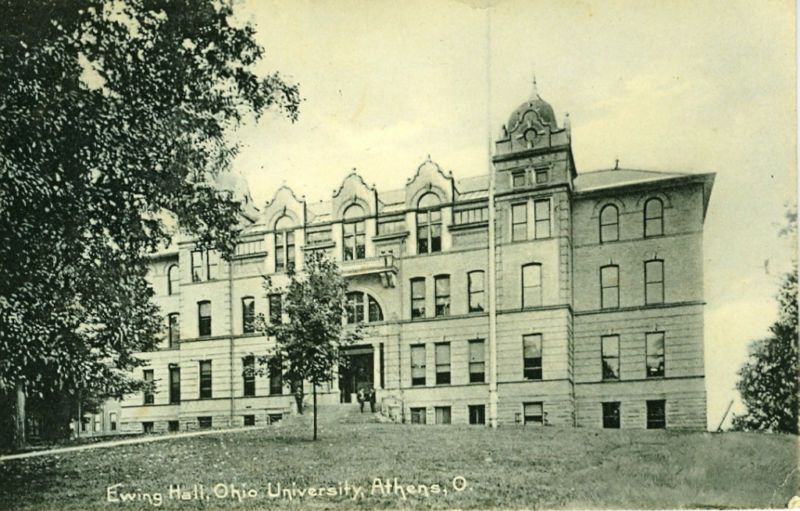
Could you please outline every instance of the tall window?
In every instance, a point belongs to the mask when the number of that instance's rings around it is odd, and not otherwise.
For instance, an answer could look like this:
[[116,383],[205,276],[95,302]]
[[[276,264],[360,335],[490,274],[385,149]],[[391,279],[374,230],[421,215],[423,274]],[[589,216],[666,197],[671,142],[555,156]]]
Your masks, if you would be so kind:
[[117,429],[117,413],[112,411],[109,415],[110,430],[112,431],[116,431]]
[[527,204],[522,203],[512,205],[511,210],[511,221],[512,241],[527,240]]
[[529,380],[542,380],[542,334],[530,334],[523,336],[523,378]]
[[294,223],[290,217],[283,215],[276,221],[274,230],[275,244],[275,271],[280,272],[295,268],[295,246]]
[[477,270],[468,273],[468,312],[481,312],[485,310],[485,298],[484,293],[485,283],[484,279],[485,275],[483,271]]
[[415,278],[411,280],[411,319],[425,317],[425,297],[426,293],[425,278]]
[[242,362],[243,370],[242,374],[243,380],[243,395],[246,397],[255,396],[255,360],[254,356],[250,355],[242,358]]
[[664,303],[664,267],[663,260],[651,260],[645,262],[645,304],[659,304]]
[[210,360],[199,361],[199,399],[212,399],[212,361]]
[[609,335],[601,337],[602,380],[618,380],[620,375],[619,370],[620,366],[619,351],[619,335]]
[[253,297],[243,297],[241,301],[242,303],[242,329],[243,333],[253,333],[255,330],[255,303]]
[[201,281],[203,277],[203,251],[199,250],[193,250],[191,253],[191,261],[192,281],[195,282]]
[[550,207],[550,200],[548,199],[534,201],[535,231],[535,239],[549,238],[551,236]]
[[523,410],[524,424],[543,425],[544,423],[543,403],[539,402],[534,403],[524,403]]
[[439,275],[434,278],[435,288],[435,316],[446,316],[450,314],[450,279],[449,275]]
[[469,341],[469,379],[470,383],[483,383],[485,380],[485,351],[484,340],[480,339]]
[[176,265],[172,265],[167,269],[168,285],[168,295],[173,295],[178,293],[179,287],[179,281],[180,277],[179,272],[179,267]]
[[441,407],[435,407],[435,418],[436,424],[451,424],[451,407],[447,406],[443,406]]
[[273,358],[270,362],[269,367],[269,391],[270,395],[281,395],[283,391],[282,363],[280,359]]
[[169,370],[169,398],[171,404],[176,404],[181,402],[181,390],[180,367],[171,367]]
[[357,204],[353,204],[344,212],[343,235],[343,260],[363,259],[366,257],[365,244],[365,221],[363,218],[365,215],[363,208]]
[[180,339],[179,313],[172,313],[168,315],[168,344],[170,348],[177,347]]
[[282,321],[282,298],[281,294],[276,293],[272,294],[269,294],[268,298],[269,306],[269,319],[271,324],[280,324]]
[[154,378],[154,372],[151,368],[143,371],[143,377],[144,381],[148,386],[144,393],[144,405],[154,404],[154,394],[153,390]]
[[366,321],[370,322],[383,321],[382,309],[376,300],[371,295],[361,292],[355,291],[346,294],[346,319],[348,324],[354,324]]
[[603,428],[620,429],[620,402],[602,402],[603,422]]
[[650,378],[655,377],[663,377],[665,374],[665,332],[652,332],[646,334],[646,377]]
[[485,424],[485,405],[468,405],[469,419],[469,424],[474,425],[480,425]]
[[666,404],[665,400],[649,400],[646,402],[647,414],[647,429],[666,429]]
[[206,250],[205,253],[206,266],[207,280],[217,279],[218,259],[218,255],[216,251],[212,250]]
[[541,264],[537,263],[522,265],[522,308],[529,307],[540,306],[542,303],[542,285]]
[[417,225],[417,250],[418,254],[434,253],[441,251],[441,217],[440,202],[437,196],[432,193],[427,193],[421,197],[418,203],[418,211],[416,215]]
[[450,342],[446,343],[439,343],[435,344],[436,381],[436,385],[451,384],[450,346]]
[[644,236],[647,237],[663,235],[663,204],[661,200],[657,198],[651,198],[645,202],[644,209]]
[[426,382],[426,352],[424,343],[417,345],[413,345],[410,347],[411,351],[411,382],[412,386],[424,386]]
[[619,215],[617,207],[612,204],[610,204],[603,207],[600,214],[600,241],[601,243],[619,240]]
[[211,301],[202,301],[198,303],[198,334],[200,337],[211,336],[212,329],[211,326]]
[[601,308],[619,308],[619,267],[616,265],[608,265],[601,267],[600,272],[601,298]]

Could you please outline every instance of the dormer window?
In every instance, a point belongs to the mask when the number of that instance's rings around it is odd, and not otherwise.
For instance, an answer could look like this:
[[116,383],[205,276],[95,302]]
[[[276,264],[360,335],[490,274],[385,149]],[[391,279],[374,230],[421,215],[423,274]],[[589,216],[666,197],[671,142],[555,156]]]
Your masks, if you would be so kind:
[[275,224],[275,272],[282,272],[294,268],[295,262],[295,250],[294,223],[290,217],[284,215],[279,218]]
[[441,252],[441,214],[439,198],[433,193],[427,193],[421,197],[418,203],[417,222],[417,254],[423,254]]
[[363,208],[359,205],[353,204],[344,212],[343,235],[343,258],[345,261],[350,260],[364,259],[366,257],[365,244],[365,213]]

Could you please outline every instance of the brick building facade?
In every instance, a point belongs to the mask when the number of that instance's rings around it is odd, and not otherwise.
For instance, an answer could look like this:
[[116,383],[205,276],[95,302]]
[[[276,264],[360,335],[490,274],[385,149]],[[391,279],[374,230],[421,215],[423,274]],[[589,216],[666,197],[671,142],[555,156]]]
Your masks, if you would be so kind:
[[183,239],[153,258],[151,279],[168,326],[160,351],[140,355],[149,361],[141,376],[157,382],[154,395],[135,395],[107,408],[123,430],[181,430],[267,423],[293,411],[290,389],[276,376],[247,377],[244,368],[272,342],[252,331],[252,316],[261,313],[277,321],[280,297],[263,295],[262,274],[280,283],[289,264],[301,270],[305,253],[320,250],[338,260],[349,284],[347,322],[362,321],[367,325],[364,343],[347,350],[352,362],[322,394],[323,403],[351,401],[358,386],[373,385],[385,410],[405,422],[448,423],[546,424],[595,427],[706,429],[706,400],[703,353],[703,277],[702,230],[714,175],[670,173],[623,169],[578,173],[573,160],[568,117],[559,128],[551,107],[535,93],[511,114],[496,143],[491,174],[458,180],[427,158],[401,190],[377,191],[353,171],[326,202],[307,202],[283,186],[260,211],[249,205],[247,223],[234,259],[226,263],[213,252],[195,251],[191,239]]

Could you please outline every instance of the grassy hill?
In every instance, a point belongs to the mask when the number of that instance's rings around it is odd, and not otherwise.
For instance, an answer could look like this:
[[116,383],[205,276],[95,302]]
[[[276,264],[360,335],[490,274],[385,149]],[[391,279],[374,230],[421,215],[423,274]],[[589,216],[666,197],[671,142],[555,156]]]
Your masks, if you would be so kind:
[[[0,509],[109,509],[106,490],[113,485],[111,497],[129,491],[136,500],[114,505],[122,509],[151,509],[154,496],[160,493],[165,509],[360,508],[432,507],[437,508],[639,508],[785,507],[791,497],[799,493],[797,471],[797,436],[735,433],[717,434],[659,431],[619,431],[557,428],[509,427],[493,431],[477,426],[415,426],[376,423],[352,411],[324,411],[319,442],[310,441],[310,417],[295,418],[268,428],[236,433],[227,433],[4,462],[0,462]],[[187,500],[180,500],[174,485],[180,485]],[[313,487],[321,496],[298,493]],[[353,500],[353,485],[364,491]],[[271,497],[279,488],[291,492]],[[230,485],[243,494],[240,501]],[[257,493],[247,497],[248,488]]]

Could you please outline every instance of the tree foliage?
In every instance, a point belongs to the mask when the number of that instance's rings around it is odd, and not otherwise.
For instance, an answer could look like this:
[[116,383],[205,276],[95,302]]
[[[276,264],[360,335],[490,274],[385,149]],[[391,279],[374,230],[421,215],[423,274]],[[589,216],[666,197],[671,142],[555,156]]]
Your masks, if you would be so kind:
[[1,0],[0,9],[0,167],[0,393],[23,381],[30,394],[82,388],[117,396],[138,387],[128,371],[139,363],[133,353],[152,349],[163,324],[145,279],[147,255],[169,244],[174,232],[167,217],[198,236],[201,246],[212,243],[226,255],[233,250],[242,206],[238,197],[215,186],[215,176],[228,169],[237,149],[228,134],[246,118],[256,118],[270,108],[295,120],[299,101],[297,88],[276,74],[260,78],[251,70],[264,51],[255,41],[253,27],[235,22],[232,2],[221,0],[36,0]]
[[298,400],[298,409],[302,411],[303,391],[303,382],[310,382],[315,388],[323,383],[332,381],[334,369],[341,363],[341,348],[361,338],[362,332],[360,325],[348,328],[343,325],[347,284],[337,263],[321,254],[312,254],[307,259],[301,273],[290,271],[288,287],[277,287],[268,276],[265,281],[266,294],[282,294],[283,321],[266,323],[261,316],[258,329],[275,339],[275,346],[264,356],[260,357],[260,363],[268,369],[280,368],[284,379],[290,382]]
[[800,362],[798,358],[798,300],[797,271],[785,275],[778,297],[780,309],[779,318],[770,328],[771,337],[752,342],[750,346],[749,359],[739,371],[739,379],[737,386],[747,410],[745,414],[733,416],[733,429],[746,430],[798,433],[798,394],[800,394]]

